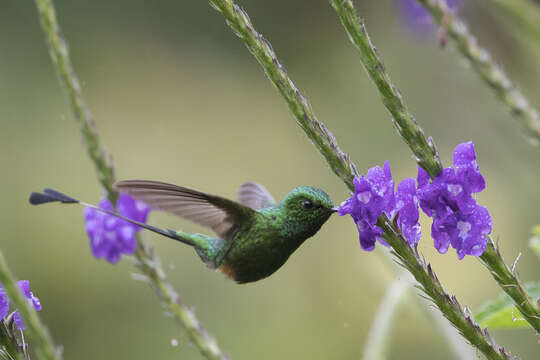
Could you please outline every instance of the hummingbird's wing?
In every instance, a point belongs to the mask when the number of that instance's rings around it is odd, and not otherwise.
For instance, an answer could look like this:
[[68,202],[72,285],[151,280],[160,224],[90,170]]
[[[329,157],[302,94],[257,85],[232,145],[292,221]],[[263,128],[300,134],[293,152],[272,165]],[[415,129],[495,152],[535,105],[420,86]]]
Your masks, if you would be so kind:
[[233,201],[217,196],[204,193],[194,190],[179,186],[156,181],[138,180],[126,180],[117,182],[113,185],[118,191],[128,193],[136,199],[144,202],[153,208],[165,211],[208,227],[212,229],[220,238],[225,239],[234,231],[236,227],[242,220],[246,220],[255,214],[255,210]]
[[238,199],[239,203],[248,207],[254,210],[258,210],[275,204],[275,200],[266,188],[260,184],[255,182],[246,182],[239,188],[238,193]]

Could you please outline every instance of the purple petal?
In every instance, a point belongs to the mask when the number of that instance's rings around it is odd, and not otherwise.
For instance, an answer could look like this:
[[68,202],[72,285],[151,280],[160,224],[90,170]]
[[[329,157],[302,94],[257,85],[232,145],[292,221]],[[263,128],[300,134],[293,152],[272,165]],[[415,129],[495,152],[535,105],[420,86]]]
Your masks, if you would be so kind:
[[[129,195],[125,193],[121,193],[118,199],[117,206],[118,211],[123,215],[128,218],[141,222],[145,223],[148,215],[151,210],[149,206],[142,202],[136,200]],[[139,226],[130,225],[134,226],[137,231],[141,229]]]
[[42,310],[42,307],[39,298],[37,297],[30,291],[29,282],[28,280],[22,280],[17,282],[17,284],[20,290],[23,294],[30,302],[33,306],[35,310],[40,311]]
[[408,178],[401,181],[398,185],[396,195],[397,204],[396,208],[398,215],[398,224],[403,233],[404,236],[408,242],[412,247],[416,246],[421,237],[421,229],[418,223],[419,219],[418,203],[418,199],[416,195],[415,180],[412,178]]
[[22,317],[18,311],[17,311],[13,313],[13,320],[17,328],[17,329],[21,331],[25,329],[25,326]]
[[434,246],[438,251],[439,253],[443,254],[447,252],[450,244],[450,236],[449,232],[453,232],[455,228],[455,215],[451,214],[443,218],[435,218],[432,225],[432,231],[431,235],[434,240]]
[[457,145],[454,150],[453,155],[453,160],[454,166],[458,167],[472,167],[476,170],[478,170],[478,166],[477,164],[475,151],[473,142],[462,143]]
[[[477,206],[474,212],[464,220],[471,224],[471,228],[469,231],[469,236],[465,237],[462,244],[462,248],[463,256],[466,255],[480,256],[484,251],[487,245],[487,234],[491,233],[492,227],[492,222],[491,217],[487,208],[481,206]],[[458,228],[460,224],[458,223]]]
[[392,181],[392,176],[390,167],[389,162],[387,159],[383,165],[383,169],[385,176],[387,182]]
[[2,288],[0,284],[0,320],[1,320],[8,314],[9,310],[9,299],[3,288]]
[[417,176],[418,188],[420,188],[428,184],[430,180],[430,176],[429,175],[424,169],[419,166],[418,165]]
[[398,212],[400,221],[410,225],[416,224],[419,220],[418,201],[416,194],[415,180],[412,178],[406,178],[399,183],[397,188],[396,195],[396,208]]
[[411,247],[415,247],[418,243],[422,236],[421,227],[419,223],[413,225],[401,224],[401,228],[403,235]]
[[341,203],[340,207],[338,209],[338,214],[339,216],[343,216],[349,214],[351,214],[354,208],[354,199],[352,198],[350,198]]
[[367,222],[363,221],[359,221],[356,223],[358,230],[359,234],[359,238],[360,244],[363,250],[368,251],[374,251],[376,241],[382,236],[382,230],[377,226],[372,225]]
[[[113,264],[117,263],[120,259],[122,254],[130,255],[134,253],[137,245],[135,237],[135,233],[140,230],[140,227],[135,226],[128,222],[108,214],[104,214],[94,209],[85,209],[86,230],[89,237],[92,254],[97,258],[103,258]],[[135,201],[132,197],[127,194],[120,194],[117,205],[118,211],[126,217],[141,222],[146,222],[150,207],[143,203]],[[112,210],[112,204],[104,197],[99,204],[101,208]]]
[[418,189],[417,194],[421,208],[429,217],[440,216],[444,215],[448,210],[448,205],[445,200],[444,196],[445,192],[445,184],[440,181],[433,181],[435,182],[426,185]]
[[477,193],[482,191],[486,188],[485,180],[481,173],[476,169],[472,167],[461,167],[456,169],[457,175],[460,182],[464,184],[466,188],[468,193]]

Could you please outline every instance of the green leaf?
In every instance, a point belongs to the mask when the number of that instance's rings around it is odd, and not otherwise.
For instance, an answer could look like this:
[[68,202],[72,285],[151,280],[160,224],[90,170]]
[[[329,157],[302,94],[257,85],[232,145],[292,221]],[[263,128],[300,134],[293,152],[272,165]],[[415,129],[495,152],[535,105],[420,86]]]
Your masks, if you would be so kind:
[[[530,239],[529,245],[530,247],[537,256],[540,257],[540,235],[536,235]],[[538,228],[538,226],[534,229]]]
[[[528,322],[524,320],[519,311],[513,304],[512,299],[504,293],[503,293],[494,300],[484,305],[480,311],[475,316],[476,321],[483,327],[489,327],[490,329],[505,328],[526,328],[530,326]],[[540,282],[536,283],[529,283],[525,284],[525,288],[529,295],[535,300],[540,299]]]

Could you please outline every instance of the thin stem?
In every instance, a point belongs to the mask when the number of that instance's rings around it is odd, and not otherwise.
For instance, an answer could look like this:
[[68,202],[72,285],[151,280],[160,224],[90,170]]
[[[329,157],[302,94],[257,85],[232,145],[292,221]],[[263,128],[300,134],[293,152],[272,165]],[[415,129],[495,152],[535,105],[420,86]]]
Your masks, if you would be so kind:
[[364,68],[376,86],[383,103],[391,114],[394,125],[401,136],[409,146],[416,158],[417,163],[433,177],[438,175],[442,168],[436,148],[431,139],[426,140],[423,130],[418,125],[414,117],[408,109],[399,91],[392,82],[383,63],[369,37],[364,22],[356,14],[351,1],[331,0],[330,3],[337,13],[348,33],[351,40],[358,50]]
[[[78,80],[72,66],[66,42],[62,37],[59,25],[57,21],[55,11],[51,0],[36,0],[42,28],[46,36],[51,58],[60,78],[61,83],[65,86],[75,118],[80,124],[81,133],[84,139],[89,155],[95,166],[98,179],[106,191],[109,198],[114,205],[119,194],[112,188],[115,181],[113,166],[108,159],[98,134],[90,111],[86,105],[82,95]],[[163,301],[167,309],[186,330],[188,337],[205,357],[212,360],[227,359],[217,345],[214,339],[207,333],[191,310],[182,303],[177,293],[167,279],[166,275],[152,249],[137,236],[138,245],[135,255],[138,266],[148,279],[157,294]]]
[[367,360],[383,360],[387,358],[387,352],[390,336],[390,332],[399,308],[406,296],[406,292],[409,287],[409,282],[406,275],[410,274],[404,270],[389,286],[375,314],[364,350],[363,358]]
[[[227,23],[245,44],[263,68],[266,74],[283,97],[297,122],[324,157],[332,169],[344,182],[350,190],[354,190],[352,179],[358,174],[354,165],[349,158],[339,147],[336,140],[327,128],[317,120],[306,98],[300,94],[278,60],[270,44],[254,28],[246,12],[230,0],[210,0],[211,4],[224,15]],[[416,251],[410,247],[395,224],[388,220],[385,216],[380,216],[378,224],[384,230],[384,236],[402,265],[410,272],[420,284],[420,289],[427,295],[446,317],[461,333],[467,340],[490,359],[506,359],[510,356],[504,349],[497,346],[486,330],[482,330],[474,321],[471,315],[465,313],[455,297],[448,295],[438,280],[429,264],[425,264]],[[432,160],[427,163],[437,163]]]
[[229,0],[210,0],[211,4],[225,16],[227,23],[232,29],[244,42],[248,49],[261,65],[270,80],[284,99],[297,122],[324,157],[332,170],[349,188],[354,189],[353,178],[358,172],[354,164],[350,161],[349,156],[340,149],[333,134],[316,118],[309,102],[296,88],[283,67],[279,62],[270,43],[254,30],[247,14],[233,2]]
[[[490,245],[488,247],[482,258],[483,263],[490,271],[501,288],[513,298],[518,308],[523,307],[523,304],[531,304],[525,310],[527,314],[522,314],[526,319],[530,319],[531,325],[538,331],[540,313],[537,306],[531,300],[518,278],[512,272],[508,271],[508,267],[502,258],[501,254]],[[350,0],[330,0],[341,19],[351,39],[361,53],[361,59],[367,71],[371,65],[365,61],[376,55],[363,21],[359,18],[354,9]],[[415,150],[410,144],[410,139],[404,137],[404,133],[399,133],[409,145],[414,154]],[[365,46],[356,43],[361,41],[371,45]],[[446,4],[439,5],[448,11]],[[438,157],[434,155],[433,161],[437,161]],[[368,52],[369,56],[363,53]],[[419,128],[419,124],[414,124]],[[389,78],[388,74],[385,75]]]
[[498,248],[489,236],[487,248],[480,257],[481,262],[490,270],[493,277],[506,293],[513,299],[514,303],[526,321],[540,334],[540,305],[530,297],[515,272],[515,267],[509,268],[504,262]]
[[22,316],[25,326],[25,331],[32,340],[32,346],[38,358],[46,360],[61,360],[60,353],[56,350],[52,339],[46,327],[40,320],[34,308],[29,303],[20,290],[11,272],[8,267],[3,255],[0,251],[0,282],[5,290],[11,301]]
[[510,109],[511,113],[521,124],[535,145],[540,145],[540,118],[537,110],[530,105],[528,99],[511,81],[500,67],[496,65],[490,54],[483,48],[479,45],[474,37],[468,30],[465,24],[461,21],[455,15],[447,6],[446,1],[436,0],[417,0],[431,15],[435,22],[444,27],[444,31],[453,42],[460,53],[469,60],[473,68],[484,82],[493,90],[498,98]]
[[51,0],[36,0],[41,26],[47,38],[49,53],[59,76],[61,84],[65,86],[74,117],[79,124],[81,133],[83,137],[87,150],[88,154],[94,163],[96,168],[96,174],[100,183],[106,191],[111,203],[115,204],[117,199],[117,195],[112,186],[114,182],[114,168],[111,162],[106,156],[105,150],[98,135],[93,116],[86,104],[82,96],[81,88],[69,57],[68,47],[63,37],[56,17],[56,13]]
[[[400,305],[405,302],[409,294],[409,285],[416,282],[410,273],[402,268],[396,278],[388,288],[383,300],[381,302],[374,318],[370,332],[364,348],[364,359],[383,359],[387,358],[386,350],[391,336],[392,325],[399,309]],[[422,304],[427,305],[429,314],[445,338],[448,347],[454,354],[456,359],[472,359],[476,357],[475,349],[457,332],[455,327],[447,321],[442,313],[433,307],[430,299],[423,298]]]

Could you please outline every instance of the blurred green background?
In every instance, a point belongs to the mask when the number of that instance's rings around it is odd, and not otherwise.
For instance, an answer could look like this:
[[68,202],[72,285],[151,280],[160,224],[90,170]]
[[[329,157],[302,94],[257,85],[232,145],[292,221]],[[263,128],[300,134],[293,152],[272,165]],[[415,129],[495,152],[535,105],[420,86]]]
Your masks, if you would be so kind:
[[[56,0],[58,16],[88,102],[108,151],[114,155],[118,179],[137,178],[163,180],[234,198],[238,185],[247,180],[262,182],[278,199],[299,184],[321,187],[338,203],[348,196],[345,186],[335,177],[291,117],[285,105],[248,52],[205,1],[106,1]],[[68,359],[201,359],[174,321],[164,314],[151,288],[130,278],[134,268],[129,259],[115,266],[91,257],[80,208],[59,206],[32,208],[27,202],[28,193],[48,185],[94,203],[103,195],[50,60],[32,1],[3,0],[0,15],[0,133],[2,176],[0,211],[1,247],[17,277],[28,280],[44,306],[41,315]],[[191,249],[146,232],[143,236],[153,244],[171,281],[225,351],[235,359],[359,359],[376,308],[397,267],[389,264],[380,245],[373,254],[361,251],[352,220],[334,216],[316,236],[305,243],[279,272],[261,282],[240,286],[205,268]],[[523,251],[518,270],[524,280],[540,279],[539,261],[526,249],[530,226],[540,223],[539,149],[529,146],[516,123],[451,46],[439,48],[436,33],[420,37],[407,30],[394,1],[355,1],[392,77],[427,134],[434,137],[446,165],[450,164],[453,146],[473,139],[488,188],[478,198],[490,209],[494,222],[494,234],[508,263]],[[266,1],[244,0],[239,3],[247,10],[257,29],[268,38],[299,89],[310,99],[317,116],[330,128],[361,171],[390,159],[395,180],[416,175],[416,166],[406,145],[401,141],[337,19],[326,1]],[[481,41],[538,106],[539,51],[512,20],[484,0],[463,7],[460,11]],[[426,219],[420,247],[448,290],[474,310],[500,292],[485,269],[472,257],[459,262],[453,248],[444,256],[433,250]],[[411,300],[399,313],[394,329],[390,358],[454,358],[431,318]],[[530,330],[492,332],[499,343],[527,360],[538,354],[537,340]],[[163,214],[152,213],[149,222],[166,227],[208,232],[188,222]]]

